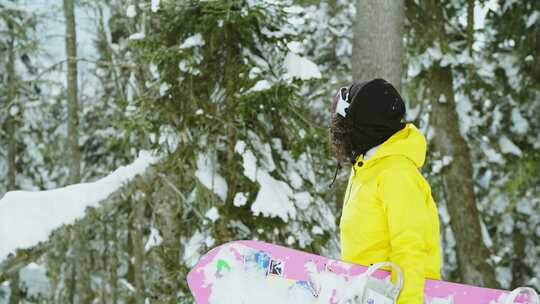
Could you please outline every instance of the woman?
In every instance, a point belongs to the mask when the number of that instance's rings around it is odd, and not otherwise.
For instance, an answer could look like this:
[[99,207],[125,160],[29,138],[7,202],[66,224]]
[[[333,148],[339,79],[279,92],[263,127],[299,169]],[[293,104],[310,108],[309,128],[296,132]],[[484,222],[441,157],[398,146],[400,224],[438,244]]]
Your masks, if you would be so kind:
[[398,299],[398,304],[423,304],[424,278],[439,279],[441,262],[438,212],[429,185],[418,170],[424,163],[426,152],[426,139],[413,124],[404,124],[405,106],[400,95],[392,85],[383,79],[376,79],[371,81],[355,84],[348,88],[340,89],[332,105],[333,117],[330,133],[332,142],[338,161],[338,169],[343,162],[349,161],[353,166],[345,196],[340,226],[341,234],[342,260],[367,265],[383,261],[392,261],[401,267],[404,275],[404,286]]

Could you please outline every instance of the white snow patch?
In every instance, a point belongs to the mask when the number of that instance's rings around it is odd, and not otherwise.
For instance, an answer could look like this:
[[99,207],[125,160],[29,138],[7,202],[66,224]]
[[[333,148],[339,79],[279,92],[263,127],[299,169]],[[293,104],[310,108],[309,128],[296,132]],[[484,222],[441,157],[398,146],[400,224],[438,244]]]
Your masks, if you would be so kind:
[[478,180],[479,185],[483,188],[486,189],[487,189],[490,184],[491,180],[493,176],[493,172],[492,171],[488,169]]
[[133,285],[124,278],[122,278],[119,280],[124,286],[125,287],[130,291],[133,292],[137,291],[136,290]]
[[98,207],[99,203],[136,176],[145,172],[148,167],[158,161],[159,157],[153,156],[149,151],[141,151],[138,158],[131,164],[119,168],[107,176],[94,182],[76,184],[56,189],[43,191],[8,191],[0,201],[0,256],[0,260],[4,259],[9,253],[14,253],[17,248],[28,248],[46,240],[52,231],[66,224],[71,224],[76,220],[84,216],[86,207]]
[[254,202],[251,207],[252,212],[256,215],[262,214],[267,217],[280,217],[283,221],[287,222],[289,218],[294,219],[296,216],[296,209],[291,198],[293,196],[293,192],[289,185],[282,181],[277,180],[265,171],[260,171],[257,177],[257,180],[260,185],[260,189]]
[[446,103],[447,101],[446,96],[445,94],[441,94],[439,97],[438,102],[441,103]]
[[307,209],[312,202],[313,200],[312,196],[307,192],[299,192],[294,194],[295,201],[296,205],[298,208],[303,210]]
[[318,226],[313,226],[312,231],[311,229],[312,234],[316,235],[320,235],[324,234],[324,232],[322,228]]
[[46,296],[50,294],[51,288],[49,280],[47,276],[47,271],[46,267],[32,262],[25,267],[21,269],[19,273],[21,282],[20,283],[26,287],[26,296]]
[[183,258],[187,265],[191,267],[195,265],[199,259],[200,255],[199,250],[204,243],[205,239],[204,235],[200,231],[196,231],[192,237],[190,238],[185,246]]
[[180,46],[181,49],[185,49],[190,48],[197,46],[202,46],[206,43],[205,42],[201,34],[199,33],[197,33],[187,38]]
[[492,247],[493,245],[493,241],[491,237],[483,220],[481,218],[479,219],[481,228],[481,233],[484,244],[488,247]]
[[262,71],[259,67],[255,66],[253,67],[252,67],[248,75],[249,79],[254,79],[259,76],[262,72]]
[[263,143],[260,139],[257,134],[250,130],[248,134],[250,141],[256,151],[257,151],[261,154],[261,158],[259,158],[259,163],[266,171],[271,172],[275,170],[276,166],[273,159],[271,146],[267,143]]
[[[500,282],[503,288],[508,288],[510,285],[512,281],[513,276],[512,271],[510,267],[500,266],[495,268],[496,276],[498,282]],[[500,296],[504,299],[506,299],[507,294],[503,295]],[[499,303],[505,303],[503,299],[503,301]]]
[[180,137],[176,129],[172,126],[164,124],[160,126],[159,135],[159,145],[167,148],[169,152],[171,152],[175,151],[180,141]]
[[247,235],[251,233],[251,230],[245,224],[238,220],[232,220],[228,222],[228,227],[235,228],[239,230],[239,232],[245,235]]
[[290,169],[287,173],[289,180],[294,189],[299,189],[303,184],[303,180],[299,173],[295,170],[294,169]]
[[430,47],[426,50],[427,55],[428,54],[432,61],[434,61],[441,60],[443,56],[440,46],[438,43],[435,43],[434,46]]
[[227,195],[228,189],[227,183],[223,177],[217,173],[217,169],[215,165],[215,162],[211,156],[203,153],[200,153],[197,158],[197,169],[195,175],[202,184],[207,188],[215,193],[221,200],[225,201]]
[[251,150],[246,149],[246,143],[243,141],[238,141],[235,146],[235,151],[242,155],[243,159],[244,175],[252,181],[256,181],[257,171],[257,160],[255,156]]
[[289,6],[284,8],[283,10],[288,13],[293,14],[300,14],[304,12],[304,8],[302,6],[296,5],[292,5],[294,6]]
[[446,206],[446,204],[440,204],[438,207],[439,214],[443,223],[445,224],[449,224],[450,220],[450,216]]
[[287,245],[292,246],[295,242],[296,241],[294,237],[295,236],[290,235],[288,236],[286,241]]
[[145,251],[147,251],[154,247],[159,246],[162,242],[163,240],[159,232],[156,228],[152,227],[150,229],[150,234],[147,241],[145,245]]
[[485,26],[485,21],[487,17],[487,15],[490,10],[497,11],[499,10],[499,5],[497,2],[493,1],[485,1],[484,3],[477,5],[474,6],[474,28],[475,30],[479,29],[483,29]]
[[136,10],[134,5],[129,5],[126,10],[126,16],[130,18],[132,18],[136,16]]
[[205,217],[209,219],[213,222],[215,222],[218,218],[219,220],[219,213],[217,208],[216,207],[212,207],[206,212]]
[[526,27],[528,28],[535,24],[538,20],[540,17],[540,12],[538,11],[534,11],[528,18],[526,22]]
[[164,96],[166,92],[170,89],[170,85],[167,83],[162,83],[160,86],[159,90],[160,94],[160,96]]
[[271,145],[259,143],[255,138],[252,143],[258,146],[258,150],[263,154],[263,167],[257,167],[257,159],[251,150],[247,149],[245,142],[239,140],[235,146],[235,151],[243,156],[244,175],[252,181],[259,183],[260,187],[255,200],[251,206],[252,212],[256,215],[261,214],[268,217],[279,217],[286,221],[290,218],[296,218],[296,210],[293,201],[293,191],[288,184],[273,177],[268,173],[276,168],[271,156]]
[[516,207],[516,210],[520,213],[527,216],[531,216],[535,212],[533,206],[532,207],[532,202],[528,199],[521,199],[518,203]]
[[492,148],[485,144],[484,143],[482,150],[486,156],[488,161],[495,163],[501,164],[501,165],[505,163],[503,156],[497,152]]
[[294,27],[299,27],[305,24],[305,18],[298,16],[291,16],[286,20]]
[[441,160],[437,160],[433,161],[432,168],[433,173],[437,174],[438,173],[445,167],[449,165],[451,162],[453,158],[450,156],[444,156]]
[[522,155],[522,152],[520,148],[515,145],[509,138],[503,135],[504,136],[499,137],[499,145],[501,149],[501,152],[508,154],[513,154],[519,157],[523,156]]
[[246,195],[242,192],[237,192],[233,200],[233,205],[237,207],[239,207],[243,206],[247,203],[247,199]]
[[151,10],[154,14],[155,13],[159,10],[160,6],[160,0],[152,0],[151,3]]
[[272,85],[268,80],[259,80],[255,85],[245,92],[248,93],[253,92],[257,92],[269,89],[273,86]]
[[290,51],[295,54],[302,54],[304,51],[304,47],[302,43],[297,41],[292,41],[288,43],[287,42],[287,46]]
[[465,95],[458,92],[455,96],[456,106],[457,113],[459,118],[459,122],[460,134],[465,138],[467,138],[467,135],[470,130],[475,127],[479,124],[480,120],[479,113],[475,112],[473,106],[469,97]]
[[141,32],[137,33],[135,33],[130,35],[128,38],[128,40],[141,40],[145,38],[145,34]]
[[9,114],[14,117],[19,113],[19,107],[16,105],[14,105],[9,108]]
[[292,52],[289,52],[286,57],[284,61],[284,66],[286,70],[289,77],[295,78],[299,78],[302,80],[316,79],[320,79],[322,76],[318,67],[315,63],[310,60],[303,57],[297,55]]
[[518,134],[526,134],[529,129],[529,124],[527,120],[522,116],[518,108],[513,108],[512,111],[511,117],[512,123],[511,130],[514,132]]

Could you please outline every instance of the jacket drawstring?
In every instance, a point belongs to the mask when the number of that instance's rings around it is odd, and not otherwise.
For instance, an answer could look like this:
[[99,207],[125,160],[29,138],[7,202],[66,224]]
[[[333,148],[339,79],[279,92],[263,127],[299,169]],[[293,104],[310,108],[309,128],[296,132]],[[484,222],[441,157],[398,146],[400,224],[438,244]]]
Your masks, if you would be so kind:
[[341,164],[338,160],[334,176],[332,181],[330,185],[328,186],[331,188],[332,188],[336,180],[337,176],[338,173],[341,168]]

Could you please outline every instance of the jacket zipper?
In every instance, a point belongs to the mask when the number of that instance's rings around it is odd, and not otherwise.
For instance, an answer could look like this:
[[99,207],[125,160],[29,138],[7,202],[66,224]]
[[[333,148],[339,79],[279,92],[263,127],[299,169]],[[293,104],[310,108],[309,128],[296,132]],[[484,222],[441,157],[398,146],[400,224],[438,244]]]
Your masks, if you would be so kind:
[[350,198],[351,193],[352,189],[353,179],[354,178],[356,174],[356,170],[353,163],[353,175],[348,186],[348,188],[346,192],[347,194],[347,196],[345,200],[344,207],[347,204]]
[[[348,184],[347,196],[344,205],[346,205],[349,201],[351,195],[352,189],[353,181],[351,178],[351,181],[349,185]],[[356,170],[355,165],[354,163],[352,167],[353,169],[353,179],[356,175]],[[363,165],[363,161],[359,161],[359,166],[362,167]]]

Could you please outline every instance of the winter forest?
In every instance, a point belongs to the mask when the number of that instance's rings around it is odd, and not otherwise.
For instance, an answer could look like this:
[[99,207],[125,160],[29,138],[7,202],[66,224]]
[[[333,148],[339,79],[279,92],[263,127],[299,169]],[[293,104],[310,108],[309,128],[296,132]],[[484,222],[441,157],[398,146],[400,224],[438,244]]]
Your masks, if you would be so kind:
[[[0,303],[193,303],[185,277],[203,253],[224,242],[242,239],[261,240],[339,259],[339,219],[350,167],[339,170],[335,184],[330,186],[337,164],[329,142],[330,104],[337,89],[356,81],[382,76],[398,87],[407,105],[406,121],[414,123],[428,138],[427,161],[421,171],[431,185],[440,216],[444,280],[495,288],[540,287],[540,64],[540,1],[534,0],[10,0],[0,0]],[[383,10],[393,16],[379,16]]]

